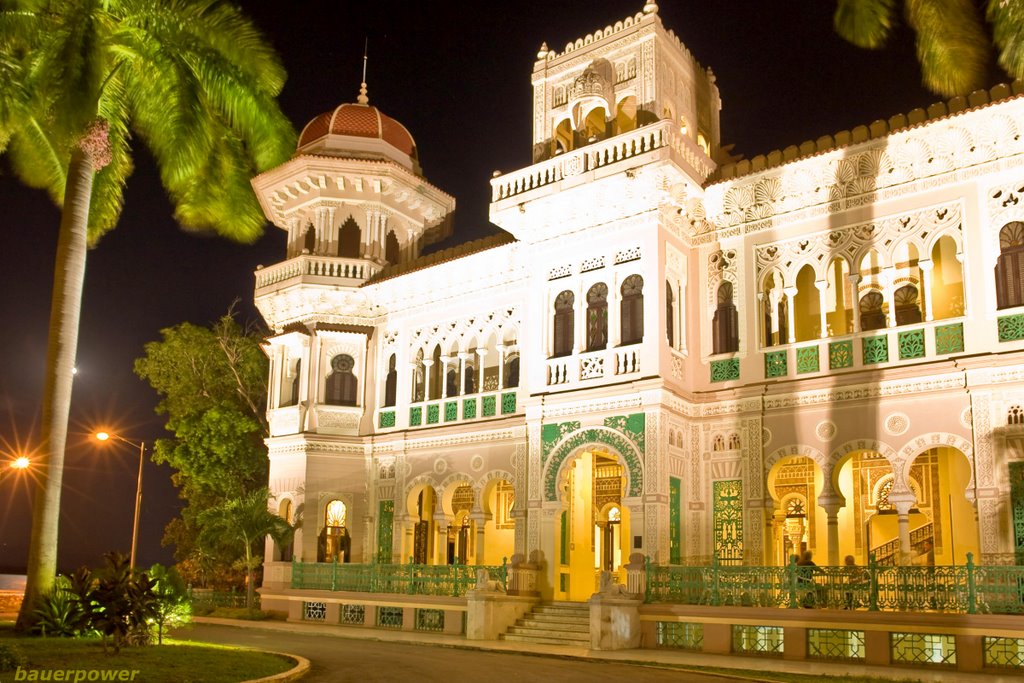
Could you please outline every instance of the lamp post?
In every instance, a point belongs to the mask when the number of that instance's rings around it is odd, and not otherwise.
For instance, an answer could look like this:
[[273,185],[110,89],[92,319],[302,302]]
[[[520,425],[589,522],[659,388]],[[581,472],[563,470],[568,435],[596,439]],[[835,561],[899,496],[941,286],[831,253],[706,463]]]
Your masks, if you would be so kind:
[[112,439],[117,440],[135,447],[139,448],[139,461],[136,496],[134,512],[134,516],[130,557],[130,568],[135,569],[138,533],[142,495],[142,481],[144,457],[145,443],[141,441],[137,443],[115,434],[101,431],[95,434],[95,438],[100,441],[106,441]]

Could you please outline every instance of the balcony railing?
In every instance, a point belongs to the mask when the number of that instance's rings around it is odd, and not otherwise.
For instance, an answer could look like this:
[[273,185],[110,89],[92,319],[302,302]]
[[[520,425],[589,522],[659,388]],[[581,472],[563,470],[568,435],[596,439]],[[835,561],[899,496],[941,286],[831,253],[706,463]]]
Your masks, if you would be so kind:
[[[519,388],[513,387],[504,390],[462,395],[413,403],[408,406],[408,427],[414,428],[435,426],[466,421],[503,417],[517,413],[521,408],[518,399]],[[406,426],[399,423],[398,407],[386,407],[377,409],[377,429],[383,430]]]
[[504,588],[507,584],[508,568],[506,563],[494,566],[478,565],[369,564],[325,563],[306,563],[294,561],[292,571],[291,589],[299,589],[461,597],[476,585],[478,569],[486,569],[490,579],[498,582]]
[[260,289],[281,283],[294,278],[306,277],[341,284],[345,281],[362,282],[379,272],[382,268],[379,264],[359,259],[304,254],[288,260],[256,271],[256,288]]
[[547,382],[548,386],[573,384],[579,382],[585,383],[589,380],[601,379],[607,376],[614,376],[638,374],[641,369],[640,356],[641,344],[634,344],[627,346],[583,353],[577,355],[555,358],[547,360]]
[[810,567],[793,564],[785,566],[658,566],[648,563],[644,579],[646,603],[660,603],[797,608],[858,609],[889,611],[926,611],[956,613],[1024,614],[1024,566],[975,566],[969,553],[967,564],[951,566],[884,566],[874,562],[865,567]]
[[695,170],[706,178],[713,169],[712,162],[694,142],[679,132],[677,127],[672,121],[664,120],[586,146],[520,170],[492,179],[492,201],[496,202],[544,186],[661,148],[670,148],[682,156]]

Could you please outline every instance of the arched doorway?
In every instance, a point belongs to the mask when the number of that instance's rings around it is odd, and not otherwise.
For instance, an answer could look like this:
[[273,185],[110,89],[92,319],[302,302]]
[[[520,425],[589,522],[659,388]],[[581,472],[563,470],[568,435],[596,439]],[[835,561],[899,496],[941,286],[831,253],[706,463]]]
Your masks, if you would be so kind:
[[506,558],[511,558],[515,551],[515,520],[513,516],[513,510],[516,504],[514,487],[509,480],[497,479],[488,483],[484,488],[482,494],[482,503],[485,516],[483,540],[482,547],[478,542],[476,564],[499,565]]
[[624,561],[628,560],[630,549],[629,541],[630,537],[628,508],[622,505],[625,482],[623,467],[617,456],[599,448],[589,448],[576,454],[571,463],[566,465],[563,504],[559,520],[554,557],[559,558],[554,589],[556,600],[587,601],[597,589],[600,571],[611,571],[620,583],[625,583]]
[[916,508],[924,518],[923,522],[928,533],[914,533],[914,524],[911,525],[912,535],[911,561],[916,564],[953,565],[965,563],[969,552],[977,559],[980,555],[979,531],[974,506],[967,497],[968,488],[971,483],[971,462],[964,453],[953,447],[940,447],[927,450],[915,457],[909,469],[911,483],[917,498]]
[[335,499],[330,501],[325,508],[325,525],[321,534],[321,544],[320,549],[322,553],[321,562],[338,562],[343,563],[351,561],[351,538],[347,527],[348,515],[348,507],[343,501]]
[[407,500],[407,507],[408,513],[412,519],[412,528],[411,547],[407,548],[407,555],[411,557],[415,564],[435,564],[435,526],[434,515],[437,499],[436,494],[432,486],[424,484],[415,488],[411,491]]
[[804,551],[811,550],[818,564],[825,564],[827,556],[827,514],[818,506],[817,501],[823,489],[824,477],[820,466],[808,456],[792,456],[780,460],[772,466],[768,476],[768,490],[774,502],[774,510],[771,559],[775,565],[787,565],[793,555],[800,556]]
[[456,564],[465,565],[469,563],[474,553],[474,531],[475,523],[471,521],[470,516],[474,506],[475,494],[474,490],[469,484],[462,484],[455,489],[452,495],[451,506],[453,514],[452,523],[448,526],[446,536],[446,564]]

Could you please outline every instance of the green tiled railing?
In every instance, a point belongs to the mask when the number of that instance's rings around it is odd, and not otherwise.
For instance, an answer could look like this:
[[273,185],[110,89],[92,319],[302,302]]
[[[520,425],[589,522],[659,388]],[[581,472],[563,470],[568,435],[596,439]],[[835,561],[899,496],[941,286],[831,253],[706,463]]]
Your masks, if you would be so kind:
[[815,346],[796,348],[796,362],[798,374],[818,372],[820,368],[820,360],[819,347]]
[[765,378],[785,377],[788,373],[787,360],[787,350],[767,352],[764,357],[765,363]]
[[739,379],[740,375],[739,358],[724,359],[711,361],[710,366],[710,382],[717,382],[735,380]]
[[486,569],[492,579],[506,586],[507,574],[507,565],[491,566],[457,565],[384,564],[308,563],[293,561],[291,588],[298,589],[446,596],[460,597],[476,585],[478,569]]
[[914,330],[902,331],[898,333],[897,338],[898,354],[900,360],[920,358],[925,356],[925,344],[924,329],[916,329]]
[[379,415],[379,428],[390,428],[395,426],[396,422],[396,412],[392,410],[390,411],[382,411]]
[[862,359],[864,365],[888,362],[889,358],[888,349],[888,335],[877,335],[879,336],[865,337],[861,339],[862,345]]
[[840,341],[829,343],[829,368],[834,370],[853,367],[854,362],[853,355],[853,344],[852,340]]
[[934,330],[935,338],[935,351],[937,355],[943,355],[953,353],[959,353],[964,351],[964,335],[962,322],[953,324],[936,326]]
[[1014,341],[1024,339],[1024,314],[1016,314],[1012,315],[999,317],[997,321],[998,337],[998,342],[1003,342]]

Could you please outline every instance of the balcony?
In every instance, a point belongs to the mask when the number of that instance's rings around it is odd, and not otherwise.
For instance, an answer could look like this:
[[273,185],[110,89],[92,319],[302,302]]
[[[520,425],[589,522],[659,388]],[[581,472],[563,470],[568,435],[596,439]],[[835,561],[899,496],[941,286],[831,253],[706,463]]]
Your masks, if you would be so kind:
[[676,125],[667,119],[586,146],[508,174],[492,179],[492,202],[499,202],[553,183],[645,154],[658,149],[669,149],[681,157],[702,179],[707,179],[715,165],[693,140],[680,133]]
[[504,390],[457,396],[412,403],[408,408],[408,423],[401,424],[397,407],[386,407],[377,409],[376,424],[379,431],[387,431],[407,426],[411,428],[430,427],[510,416],[522,411],[518,399],[519,388],[512,387]]
[[640,358],[641,344],[633,344],[628,346],[599,350],[551,359],[547,360],[547,373],[546,382],[548,386],[559,386],[559,388],[576,388],[595,383],[591,381],[612,377],[619,379],[627,379],[638,376],[641,369]]
[[295,284],[339,285],[356,287],[382,270],[382,265],[365,260],[357,259],[303,254],[292,259],[255,271],[257,296],[266,292],[261,290],[274,290]]

